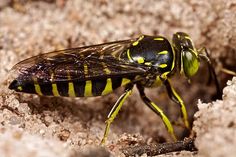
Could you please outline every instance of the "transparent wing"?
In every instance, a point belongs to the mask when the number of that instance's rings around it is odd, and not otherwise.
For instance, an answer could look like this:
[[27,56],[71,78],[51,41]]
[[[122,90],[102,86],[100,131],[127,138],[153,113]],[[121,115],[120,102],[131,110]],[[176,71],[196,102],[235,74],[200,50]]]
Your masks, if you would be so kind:
[[76,80],[81,81],[94,79],[98,78],[117,77],[127,76],[125,77],[140,75],[144,74],[147,70],[145,66],[138,65],[130,62],[124,59],[120,59],[120,54],[126,52],[127,49],[134,40],[125,40],[121,41],[113,42],[97,45],[75,48],[52,52],[32,57],[28,59],[22,61],[15,65],[12,70],[18,72],[18,76],[22,79],[27,78],[32,78],[37,79],[43,82],[56,81],[63,81]]

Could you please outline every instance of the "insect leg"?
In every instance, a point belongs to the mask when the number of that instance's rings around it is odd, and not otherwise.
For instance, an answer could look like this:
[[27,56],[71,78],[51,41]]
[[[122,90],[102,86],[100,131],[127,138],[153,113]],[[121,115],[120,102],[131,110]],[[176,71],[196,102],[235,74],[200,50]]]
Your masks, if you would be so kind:
[[147,97],[144,91],[144,87],[140,86],[142,85],[137,85],[137,87],[139,91],[141,97],[144,103],[152,110],[161,117],[162,120],[168,131],[174,140],[175,141],[177,141],[177,139],[174,133],[174,131],[173,127],[171,123],[167,117],[159,107]]
[[130,95],[132,91],[133,85],[129,86],[128,86],[125,91],[126,92],[122,94],[117,101],[113,107],[108,115],[106,122],[106,126],[103,138],[101,142],[101,145],[105,144],[110,128],[110,126],[113,121],[117,115],[123,104],[126,98]]
[[227,74],[234,76],[236,76],[236,72],[233,71],[225,68],[221,68],[221,71]]
[[181,113],[183,121],[185,125],[185,127],[189,129],[190,127],[189,128],[188,116],[185,105],[183,101],[180,96],[179,96],[175,90],[171,85],[168,79],[164,80],[163,82],[167,90],[169,96],[171,100],[180,105]]
[[198,49],[200,59],[202,59],[207,62],[208,66],[208,70],[210,75],[209,74],[209,78],[208,83],[210,83],[212,79],[212,75],[213,76],[217,92],[217,97],[219,97],[219,99],[222,95],[222,91],[221,93],[219,82],[216,75],[215,70],[212,65],[210,58],[210,56],[206,48],[205,47],[201,48],[199,51]]

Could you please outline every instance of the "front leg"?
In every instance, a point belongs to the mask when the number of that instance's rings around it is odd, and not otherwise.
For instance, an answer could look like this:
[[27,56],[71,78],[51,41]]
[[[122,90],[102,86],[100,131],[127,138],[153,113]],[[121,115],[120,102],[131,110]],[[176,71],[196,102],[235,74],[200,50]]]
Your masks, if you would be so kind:
[[215,70],[211,62],[210,56],[206,48],[204,47],[202,48],[199,50],[198,49],[199,54],[199,58],[207,62],[209,74],[208,84],[212,81],[212,77],[213,77],[216,88],[217,93],[215,94],[217,94],[217,98],[221,98],[222,94],[222,90],[220,89],[220,85],[218,80],[216,74]]
[[180,96],[179,96],[175,90],[171,85],[168,79],[164,80],[163,81],[163,82],[167,90],[169,96],[171,100],[178,104],[179,104],[181,112],[181,115],[186,128],[190,129],[188,128],[190,128],[188,120],[188,116],[185,105],[183,101]]

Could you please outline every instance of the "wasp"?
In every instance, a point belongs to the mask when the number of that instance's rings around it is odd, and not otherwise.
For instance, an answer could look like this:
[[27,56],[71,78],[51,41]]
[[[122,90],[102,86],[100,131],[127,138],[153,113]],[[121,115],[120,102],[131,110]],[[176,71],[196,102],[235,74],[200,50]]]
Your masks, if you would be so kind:
[[[145,93],[145,88],[164,85],[171,100],[179,105],[182,119],[186,128],[190,128],[187,111],[184,102],[171,84],[170,79],[174,74],[179,73],[183,75],[188,79],[195,75],[199,68],[200,61],[204,60],[208,63],[209,71],[216,81],[216,75],[208,55],[206,48],[196,49],[190,36],[183,32],[178,32],[173,35],[172,42],[162,36],[151,36],[143,35],[138,38],[134,39],[111,42],[96,45],[67,49],[38,55],[22,61],[15,65],[12,69],[18,73],[11,82],[9,88],[18,92],[22,92],[36,94],[43,96],[87,97],[107,95],[120,87],[124,86],[124,92],[115,103],[107,117],[104,135],[101,143],[104,144],[108,136],[109,129],[111,124],[117,115],[124,102],[131,93],[134,86],[136,86],[144,103],[161,118],[169,133],[174,140],[177,140],[172,124],[161,108],[148,98]],[[217,89],[219,90],[219,86],[216,82]]]

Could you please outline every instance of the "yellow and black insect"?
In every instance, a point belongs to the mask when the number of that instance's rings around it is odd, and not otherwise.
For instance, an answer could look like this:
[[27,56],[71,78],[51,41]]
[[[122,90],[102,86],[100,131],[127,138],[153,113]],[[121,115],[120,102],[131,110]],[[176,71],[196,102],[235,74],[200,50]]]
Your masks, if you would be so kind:
[[[124,86],[125,90],[113,107],[108,116],[106,123],[106,127],[102,142],[105,143],[109,131],[110,125],[116,117],[126,98],[130,95],[134,85],[136,85],[140,94],[141,98],[145,104],[161,117],[168,131],[175,141],[176,139],[172,125],[167,117],[160,108],[145,95],[144,88],[149,87],[158,86],[162,84],[166,87],[169,97],[179,105],[183,121],[186,127],[189,128],[188,115],[184,103],[170,83],[169,78],[176,73],[182,73],[185,77],[190,78],[198,71],[200,60],[203,59],[208,62],[210,72],[216,80],[216,76],[214,70],[211,65],[206,49],[196,50],[190,37],[186,33],[178,32],[173,35],[172,44],[165,38],[161,36],[148,36],[144,35],[137,39],[126,40],[106,43],[97,45],[68,49],[39,55],[22,61],[14,66],[13,70],[18,72],[17,77],[10,83],[9,88],[19,92],[31,93],[40,95],[49,96],[84,97],[105,95],[112,92],[119,87]],[[216,83],[218,92],[219,90],[218,82]]]

